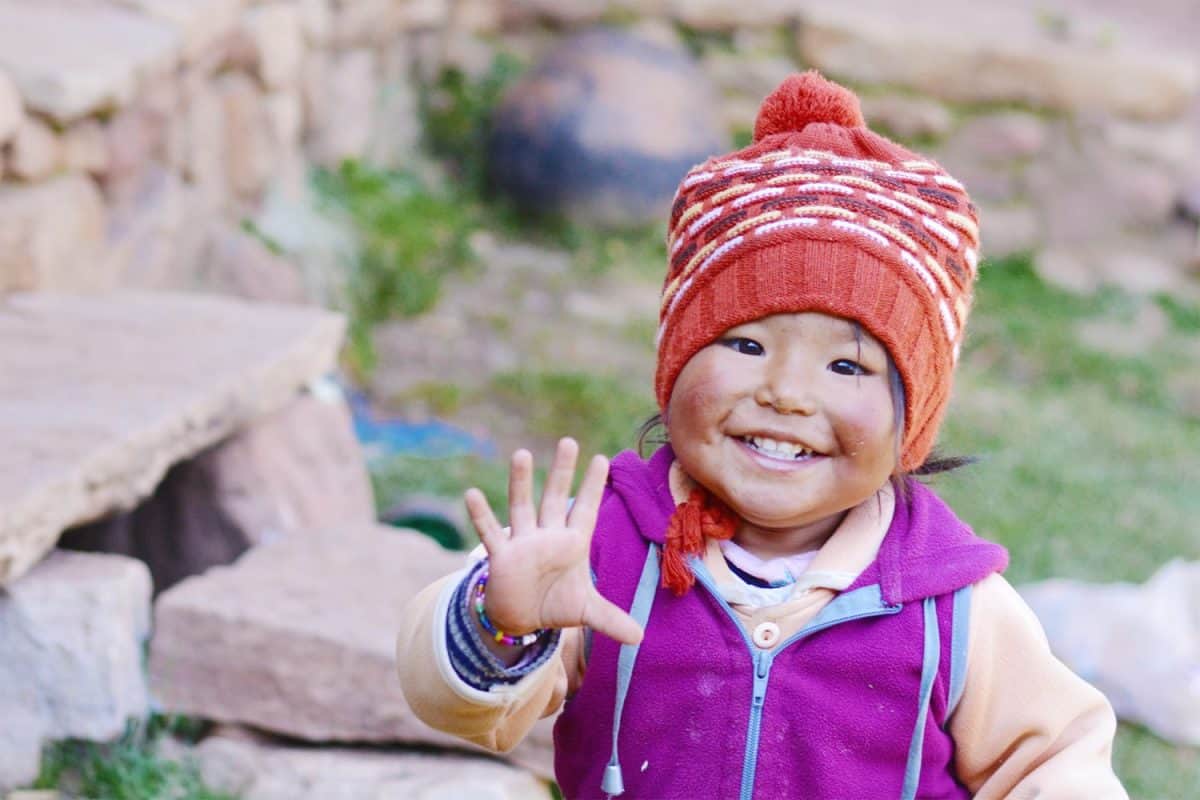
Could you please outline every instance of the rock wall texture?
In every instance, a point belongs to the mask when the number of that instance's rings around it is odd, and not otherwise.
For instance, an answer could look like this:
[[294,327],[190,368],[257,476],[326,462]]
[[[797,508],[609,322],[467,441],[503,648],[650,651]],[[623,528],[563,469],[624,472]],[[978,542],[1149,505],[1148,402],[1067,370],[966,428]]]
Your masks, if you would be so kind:
[[812,66],[861,90],[870,122],[928,151],[962,177],[979,198],[992,256],[1040,248],[1052,253],[1050,277],[1079,287],[1110,279],[1143,291],[1169,288],[1174,277],[1197,267],[1196,198],[1200,185],[1195,38],[1200,26],[1184,0],[1156,0],[1134,12],[1120,3],[1071,0],[959,3],[931,0],[903,10],[885,0],[840,5],[807,0],[255,0],[0,0],[0,289],[204,288],[263,299],[304,299],[306,278],[259,246],[237,223],[260,214],[268,198],[301,191],[307,167],[357,156],[396,163],[412,156],[419,129],[415,86],[451,64],[478,76],[500,49],[533,60],[562,32],[600,23],[631,25],[691,48],[723,93],[723,115],[733,129],[749,129],[759,100],[787,72]]

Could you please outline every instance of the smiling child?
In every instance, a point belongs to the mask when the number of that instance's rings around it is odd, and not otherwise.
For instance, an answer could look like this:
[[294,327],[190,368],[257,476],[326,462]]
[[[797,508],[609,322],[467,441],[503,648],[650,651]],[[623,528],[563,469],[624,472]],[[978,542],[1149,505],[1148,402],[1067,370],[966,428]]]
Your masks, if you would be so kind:
[[573,503],[569,500],[578,449],[570,438],[560,441],[539,506],[533,504],[532,456],[523,450],[512,455],[507,529],[474,488],[465,500],[487,556],[425,589],[407,608],[397,650],[402,687],[415,712],[428,723],[499,752],[513,748],[541,716],[555,713],[556,776],[566,797],[703,798],[1125,798],[1110,765],[1115,719],[1105,698],[1052,657],[1037,620],[1002,576],[1007,552],[977,537],[918,477],[960,464],[930,455],[949,399],[978,267],[978,219],[964,187],[936,164],[867,129],[854,94],[811,73],[790,77],[762,104],[751,146],[695,166],[681,182],[668,227],[668,268],[662,296],[655,390],[669,442],[644,461],[632,452],[591,459]]

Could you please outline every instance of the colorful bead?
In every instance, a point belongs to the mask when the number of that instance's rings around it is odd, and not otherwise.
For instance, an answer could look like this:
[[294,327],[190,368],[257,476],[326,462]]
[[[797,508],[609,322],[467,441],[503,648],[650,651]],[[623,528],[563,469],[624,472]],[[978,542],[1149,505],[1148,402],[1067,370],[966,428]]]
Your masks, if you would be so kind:
[[485,569],[480,575],[474,588],[474,607],[481,625],[492,637],[495,642],[508,646],[517,647],[526,647],[532,645],[549,631],[545,628],[516,637],[505,634],[493,624],[487,616],[485,610],[485,593],[488,577],[488,573]]

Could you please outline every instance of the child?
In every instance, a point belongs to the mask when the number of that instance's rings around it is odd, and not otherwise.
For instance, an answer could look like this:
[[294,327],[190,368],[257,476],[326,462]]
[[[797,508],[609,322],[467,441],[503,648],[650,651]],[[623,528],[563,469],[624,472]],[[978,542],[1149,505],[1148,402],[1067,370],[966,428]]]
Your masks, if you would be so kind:
[[497,751],[511,749],[540,717],[562,709],[555,728],[556,776],[567,798],[622,795],[638,798],[1125,798],[1109,764],[1115,720],[1106,699],[1053,658],[1035,618],[1001,576],[1008,554],[977,537],[926,487],[909,477],[948,466],[929,457],[948,399],[977,267],[976,215],[962,185],[934,164],[865,128],[856,96],[812,72],[788,78],[762,105],[751,146],[693,168],[680,186],[669,224],[669,266],[662,299],[655,387],[669,441],[646,462],[629,452],[590,462],[573,505],[567,501],[578,449],[569,438],[559,443],[539,509],[533,507],[530,453],[513,454],[510,481],[510,529],[502,529],[479,490],[467,492],[467,507],[489,557],[425,590],[409,606],[397,649],[402,683],[413,709],[425,722]]

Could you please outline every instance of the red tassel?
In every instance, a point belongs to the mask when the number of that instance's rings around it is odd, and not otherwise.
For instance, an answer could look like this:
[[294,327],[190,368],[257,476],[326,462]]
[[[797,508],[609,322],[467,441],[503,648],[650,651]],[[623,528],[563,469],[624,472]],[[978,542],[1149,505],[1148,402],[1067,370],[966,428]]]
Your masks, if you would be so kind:
[[662,586],[669,588],[678,596],[682,596],[694,585],[695,577],[687,563],[688,556],[703,556],[707,539],[730,539],[737,529],[737,517],[731,510],[703,488],[697,487],[691,491],[687,500],[679,504],[670,518],[661,559]]

